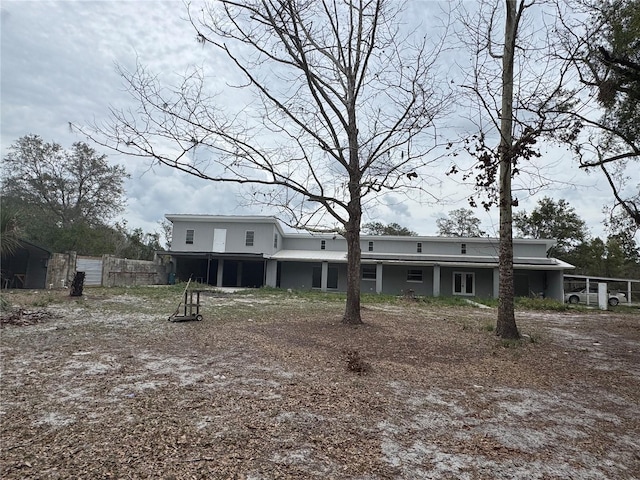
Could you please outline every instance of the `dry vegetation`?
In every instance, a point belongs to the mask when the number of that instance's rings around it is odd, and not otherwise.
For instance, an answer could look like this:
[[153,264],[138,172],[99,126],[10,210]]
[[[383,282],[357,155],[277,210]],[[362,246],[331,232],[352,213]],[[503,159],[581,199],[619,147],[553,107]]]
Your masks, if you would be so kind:
[[579,309],[566,312],[518,311],[519,326],[529,336],[519,343],[499,341],[491,331],[496,310],[390,299],[365,301],[364,326],[355,329],[339,324],[343,302],[327,296],[278,292],[204,296],[204,322],[166,322],[180,298],[179,288],[161,287],[126,290],[86,289],[83,299],[71,299],[66,292],[13,292],[3,296],[24,312],[43,312],[33,321],[13,322],[3,313],[0,477],[5,479],[108,478],[215,478],[264,479],[286,478],[363,479],[640,479],[640,315],[632,310],[602,313]]

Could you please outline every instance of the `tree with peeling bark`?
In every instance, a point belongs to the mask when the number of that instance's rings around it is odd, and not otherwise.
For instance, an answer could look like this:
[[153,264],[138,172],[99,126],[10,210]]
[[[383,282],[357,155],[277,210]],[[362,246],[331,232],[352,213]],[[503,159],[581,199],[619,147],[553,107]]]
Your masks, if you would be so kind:
[[208,95],[205,70],[196,70],[182,78],[177,88],[165,88],[158,78],[140,66],[132,73],[120,71],[132,96],[140,102],[137,110],[112,109],[112,122],[99,126],[89,135],[99,143],[126,154],[143,157],[208,181],[246,184],[254,200],[279,210],[279,217],[291,226],[319,231],[330,227],[347,237],[347,298],[343,322],[351,324],[361,323],[360,302],[361,221],[364,204],[387,190],[425,189],[418,181],[420,170],[433,160],[437,143],[433,123],[447,111],[451,98],[447,80],[438,74],[437,60],[443,44],[428,36],[402,35],[400,8],[387,0],[343,1],[262,0],[245,2],[223,1],[208,5],[198,12],[188,11],[199,42],[213,51],[214,59],[239,76],[233,85],[214,86],[234,96]]
[[[515,175],[534,172],[534,176],[528,175],[532,182],[543,180],[535,163],[540,154],[536,144],[540,138],[550,138],[571,126],[563,114],[573,105],[572,93],[565,89],[567,66],[553,56],[552,17],[545,12],[544,2],[518,0],[482,1],[476,12],[464,12],[462,22],[465,28],[459,38],[473,51],[471,74],[463,85],[478,113],[470,119],[476,123],[478,131],[465,141],[465,149],[474,160],[474,165],[466,171],[458,165],[451,167],[450,175],[463,171],[463,180],[472,179],[477,193],[469,197],[470,205],[476,206],[477,196],[486,196],[482,203],[486,210],[497,204],[500,214],[499,237],[499,302],[496,334],[507,339],[519,338],[514,312],[513,223],[513,208],[518,202],[513,193],[512,180]],[[526,188],[530,191],[539,188],[532,184]],[[502,16],[504,22],[502,28],[499,21]]]

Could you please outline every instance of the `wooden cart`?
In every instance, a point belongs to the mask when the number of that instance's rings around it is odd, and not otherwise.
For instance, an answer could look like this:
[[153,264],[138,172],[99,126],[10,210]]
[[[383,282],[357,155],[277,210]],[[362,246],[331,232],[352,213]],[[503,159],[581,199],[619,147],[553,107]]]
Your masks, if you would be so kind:
[[189,280],[183,294],[183,299],[178,306],[176,310],[167,320],[173,322],[192,321],[202,321],[203,317],[200,312],[200,295],[203,290],[195,290],[193,289],[189,290],[191,279]]

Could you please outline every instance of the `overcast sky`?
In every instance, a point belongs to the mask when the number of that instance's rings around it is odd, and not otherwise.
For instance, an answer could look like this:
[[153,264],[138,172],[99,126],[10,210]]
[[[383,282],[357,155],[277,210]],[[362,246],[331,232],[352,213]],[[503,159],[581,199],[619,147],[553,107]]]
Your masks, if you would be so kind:
[[[186,72],[190,65],[205,66],[213,71],[224,72],[227,65],[212,50],[198,46],[192,26],[185,19],[185,7],[181,1],[2,1],[1,8],[1,137],[2,155],[17,138],[30,133],[39,135],[46,141],[54,141],[69,149],[73,142],[87,140],[69,128],[69,123],[84,125],[107,118],[109,106],[124,107],[131,101],[116,70],[116,63],[131,70],[138,61],[153,71],[169,77]],[[151,167],[145,161],[121,157],[98,147],[98,152],[107,154],[112,161],[124,164],[132,176],[126,185],[129,206],[123,215],[129,226],[154,231],[166,213],[232,214],[275,214],[266,208],[244,206],[236,187],[217,185],[198,180],[168,168]],[[554,148],[544,155],[545,175],[559,182],[532,196],[524,192],[518,193],[520,209],[531,210],[540,197],[565,198],[586,222],[594,235],[603,235],[602,208],[612,197],[602,177],[580,172],[568,153]],[[443,201],[423,205],[392,196],[366,212],[364,221],[396,222],[423,235],[437,234],[436,219],[454,209],[468,206],[466,199],[469,192],[445,176],[447,167],[444,163],[441,170],[431,172],[444,183],[435,192]],[[477,209],[475,213],[489,234],[495,235],[498,227],[498,213]],[[434,2],[415,2],[411,3],[412,16],[432,15]]]

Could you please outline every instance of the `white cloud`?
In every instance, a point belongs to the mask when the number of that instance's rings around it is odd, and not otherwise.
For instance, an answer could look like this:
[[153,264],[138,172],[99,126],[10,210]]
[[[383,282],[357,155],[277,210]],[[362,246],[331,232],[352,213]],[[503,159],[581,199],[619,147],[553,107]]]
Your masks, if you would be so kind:
[[[204,66],[206,75],[221,89],[225,83],[234,83],[233,70],[210,50],[202,47],[195,42],[195,32],[187,21],[184,3],[175,1],[55,1],[45,2],[3,1],[2,6],[1,140],[3,156],[10,144],[23,135],[34,133],[69,148],[73,142],[86,140],[69,129],[69,121],[81,125],[103,121],[108,117],[109,105],[124,107],[131,104],[115,67],[116,63],[133,71],[137,61],[165,78],[174,80],[191,66]],[[263,209],[243,206],[238,194],[240,187],[202,181],[163,167],[150,168],[149,164],[139,160],[115,155],[98,148],[114,161],[124,164],[133,177],[126,184],[129,201],[125,216],[130,226],[152,231],[166,213],[252,214],[256,213],[271,214]],[[602,235],[602,206],[612,198],[602,178],[578,172],[568,153],[556,153],[545,175],[564,182],[531,196],[519,194],[521,208],[531,210],[543,195],[566,199],[587,222],[595,235]],[[421,204],[415,202],[415,197],[390,196],[374,204],[366,214],[365,219],[399,223],[421,234],[436,234],[435,220],[453,209],[468,206],[466,199],[471,190],[444,176],[447,166],[445,162],[429,173],[443,182],[436,190],[441,202]],[[423,27],[437,21],[433,2],[410,3],[413,16],[424,15]],[[497,229],[497,213],[487,213],[480,208],[476,212],[486,230],[493,234]],[[232,101],[238,90],[234,90],[221,101]],[[464,122],[451,117],[449,124]]]

